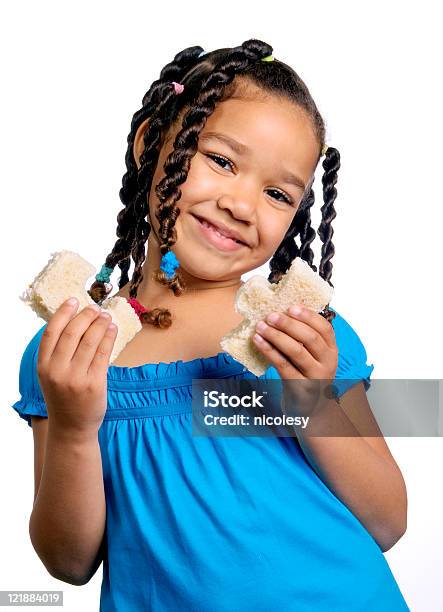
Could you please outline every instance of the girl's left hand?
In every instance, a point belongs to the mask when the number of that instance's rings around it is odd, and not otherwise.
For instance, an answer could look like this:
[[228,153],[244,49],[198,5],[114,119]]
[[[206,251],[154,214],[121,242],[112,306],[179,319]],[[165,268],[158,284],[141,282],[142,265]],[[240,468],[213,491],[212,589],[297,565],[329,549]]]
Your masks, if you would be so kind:
[[[325,399],[324,389],[334,381],[338,363],[338,350],[332,324],[319,314],[299,304],[294,304],[284,313],[271,313],[264,321],[260,321],[256,327],[257,334],[252,338],[256,347],[277,370],[283,381],[295,380],[297,382],[284,384],[286,389],[282,403],[287,402],[290,413],[302,416],[312,413]],[[293,308],[300,308],[299,315]],[[306,382],[313,379],[318,379],[313,383]],[[261,323],[265,323],[265,327],[261,328]],[[257,336],[262,339],[257,341]]]

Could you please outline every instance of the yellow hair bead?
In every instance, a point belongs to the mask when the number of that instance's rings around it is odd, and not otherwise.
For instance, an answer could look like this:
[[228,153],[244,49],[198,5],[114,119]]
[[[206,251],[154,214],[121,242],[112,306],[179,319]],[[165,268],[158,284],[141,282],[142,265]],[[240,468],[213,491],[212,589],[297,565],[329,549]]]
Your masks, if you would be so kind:
[[328,149],[328,145],[325,143],[322,148],[321,154],[322,156],[325,155]]
[[269,62],[274,60],[274,56],[272,55],[268,55],[270,56],[267,56],[263,58],[261,58],[261,61],[269,61]]

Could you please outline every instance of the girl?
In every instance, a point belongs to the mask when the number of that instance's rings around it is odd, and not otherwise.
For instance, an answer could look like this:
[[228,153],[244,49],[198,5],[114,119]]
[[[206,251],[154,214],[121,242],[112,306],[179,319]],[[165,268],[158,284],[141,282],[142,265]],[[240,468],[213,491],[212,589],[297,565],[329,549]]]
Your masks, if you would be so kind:
[[320,610],[408,610],[407,605],[383,555],[406,530],[406,491],[402,476],[381,435],[362,437],[361,430],[374,422],[366,397],[373,366],[367,366],[365,349],[354,329],[335,311],[290,310],[258,327],[255,343],[272,365],[261,378],[341,380],[341,408],[331,399],[321,408],[338,422],[345,437],[311,437],[299,428],[294,437],[197,437],[192,435],[192,379],[209,378],[258,379],[220,349],[220,338],[241,321],[233,306],[242,275],[270,261],[270,282],[277,282],[298,255],[314,269],[310,209],[314,205],[313,177],[321,155],[324,159],[320,276],[330,283],[334,250],[331,240],[339,154],[334,147],[325,148],[325,125],[305,84],[289,66],[272,57],[272,46],[253,38],[236,47],[205,53],[198,45],[181,51],[152,84],[131,124],[121,196],[124,207],[118,215],[117,241],[88,292],[98,304],[111,292],[110,273],[120,266],[119,295],[127,298],[137,311],[144,326],[110,366],[109,359],[116,334],[108,319],[88,307],[77,313],[77,307],[65,302],[33,338],[24,352],[20,372],[21,399],[12,406],[33,427],[36,452],[36,496],[30,522],[31,542],[51,575],[72,584],[86,584],[103,561],[101,612],[192,610],[239,611],[280,609],[298,612]]

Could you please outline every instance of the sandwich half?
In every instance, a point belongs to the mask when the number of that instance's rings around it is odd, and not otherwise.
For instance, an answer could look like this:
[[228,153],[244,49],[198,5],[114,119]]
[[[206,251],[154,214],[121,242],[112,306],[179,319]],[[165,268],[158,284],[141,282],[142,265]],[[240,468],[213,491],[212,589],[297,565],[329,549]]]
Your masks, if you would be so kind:
[[[95,303],[89,295],[86,289],[86,283],[88,279],[96,274],[96,269],[87,261],[76,253],[68,250],[63,250],[58,252],[51,253],[51,257],[46,265],[37,275],[33,281],[19,298],[29,306],[40,317],[48,323],[52,316],[63,302],[73,295],[79,300],[77,315],[83,308]],[[127,344],[142,327],[139,317],[125,298],[117,296],[105,299],[100,306],[110,314],[113,322],[117,325],[118,330],[110,360],[111,364]]]
[[257,376],[261,376],[271,364],[255,345],[252,338],[256,331],[256,324],[267,317],[271,312],[284,312],[293,304],[298,303],[316,312],[321,312],[330,301],[333,294],[333,288],[315,272],[311,268],[307,262],[297,256],[293,261],[289,269],[278,283],[270,283],[263,277],[259,275],[253,276],[241,286],[236,295],[234,305],[236,311],[245,318],[242,322],[222,338],[220,344],[222,349],[241,363],[250,371]]

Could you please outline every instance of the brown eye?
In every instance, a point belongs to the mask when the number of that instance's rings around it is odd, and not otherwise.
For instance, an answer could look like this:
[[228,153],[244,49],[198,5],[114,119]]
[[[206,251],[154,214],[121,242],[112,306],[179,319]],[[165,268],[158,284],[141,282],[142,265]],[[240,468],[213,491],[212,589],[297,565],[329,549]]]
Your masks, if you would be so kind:
[[[206,154],[207,157],[214,160],[215,163],[224,169],[222,164],[215,160],[219,159],[223,162],[230,164],[231,168],[233,167],[233,163],[228,159],[222,156],[214,154]],[[285,202],[291,206],[293,205],[292,200],[283,192],[279,190],[275,189],[271,189],[267,191],[272,191],[284,197],[283,202]],[[276,201],[282,202],[282,199],[273,198],[278,200]],[[270,196],[273,197],[275,196]]]
[[232,168],[233,165],[231,161],[226,158],[213,154],[207,154],[207,157],[214,160],[220,167],[224,167],[215,160],[218,159],[219,159],[230,164]]
[[292,205],[292,201],[282,192],[278,190],[272,189],[267,191],[273,191],[278,194],[283,196],[284,197],[284,201],[289,204]]

